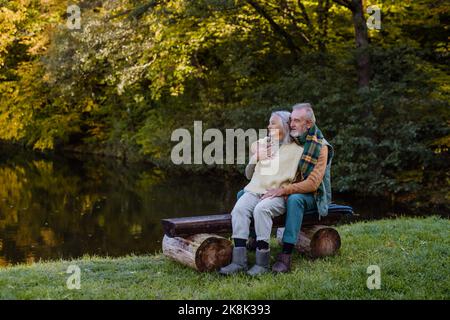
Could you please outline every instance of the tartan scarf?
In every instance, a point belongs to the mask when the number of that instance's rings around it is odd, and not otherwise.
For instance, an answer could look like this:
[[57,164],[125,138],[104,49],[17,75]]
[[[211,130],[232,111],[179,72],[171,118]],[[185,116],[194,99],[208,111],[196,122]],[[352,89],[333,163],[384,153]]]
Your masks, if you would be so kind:
[[299,162],[299,168],[302,175],[303,179],[306,179],[313,170],[318,160],[319,156],[323,143],[323,135],[319,128],[315,125],[303,134],[297,137],[297,141],[304,147],[303,153]]

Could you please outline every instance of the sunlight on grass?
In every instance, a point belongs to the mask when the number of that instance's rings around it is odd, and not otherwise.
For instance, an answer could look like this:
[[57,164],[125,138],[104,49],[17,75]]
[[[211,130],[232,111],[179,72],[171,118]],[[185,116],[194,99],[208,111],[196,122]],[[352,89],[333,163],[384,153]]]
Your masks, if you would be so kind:
[[[79,260],[38,263],[28,266],[22,265],[0,269],[0,298],[5,299],[450,299],[449,261],[450,245],[449,237],[450,221],[436,217],[424,218],[405,218],[357,223],[338,227],[342,240],[342,248],[337,256],[319,260],[312,260],[296,255],[293,261],[293,270],[290,274],[278,275],[267,274],[256,279],[242,275],[223,277],[216,273],[199,273],[169,260],[161,254],[150,256],[131,256],[120,258],[83,257]],[[67,290],[66,282],[70,275],[65,272],[70,264],[77,264],[81,270],[81,290]],[[381,290],[369,290],[366,285],[368,265],[379,265],[381,272]],[[272,245],[272,257],[278,252],[279,247],[273,238]],[[250,255],[250,263],[254,261],[254,255]]]

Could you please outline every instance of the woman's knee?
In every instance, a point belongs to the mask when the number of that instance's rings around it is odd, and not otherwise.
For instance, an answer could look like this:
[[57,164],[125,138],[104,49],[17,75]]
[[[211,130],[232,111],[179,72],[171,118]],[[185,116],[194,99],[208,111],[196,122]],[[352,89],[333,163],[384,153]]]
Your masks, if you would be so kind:
[[238,200],[235,205],[231,212],[232,219],[235,218],[242,218],[250,215],[251,213],[247,207],[244,201],[240,201]]
[[271,217],[271,211],[270,207],[269,207],[263,203],[260,202],[255,208],[253,214],[255,221],[258,219],[263,219],[269,217]]
[[231,213],[232,219],[239,217],[243,217],[247,214],[246,213],[243,207],[236,206],[232,209]]
[[235,229],[236,227],[240,228],[239,227],[247,223],[250,224],[250,219],[246,213],[242,210],[233,210],[231,214],[231,221],[233,229]]

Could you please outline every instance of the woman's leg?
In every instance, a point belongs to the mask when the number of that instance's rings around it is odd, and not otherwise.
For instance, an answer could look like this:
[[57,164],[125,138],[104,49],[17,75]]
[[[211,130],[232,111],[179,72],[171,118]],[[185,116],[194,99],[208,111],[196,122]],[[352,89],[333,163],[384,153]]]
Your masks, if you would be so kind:
[[[253,225],[250,229],[249,235],[247,243],[247,249],[251,251],[255,251],[256,249],[256,235],[254,226]],[[244,188],[237,193],[237,200],[245,193]]]
[[218,273],[225,275],[230,275],[238,272],[247,270],[247,251],[245,243],[248,237],[251,218],[253,211],[259,200],[259,196],[250,192],[245,192],[238,200],[233,209],[231,214],[232,216],[232,223],[233,233],[232,237],[235,242],[232,255],[232,263],[220,269]]
[[249,231],[252,215],[254,210],[256,206],[260,200],[259,196],[253,193],[249,192],[245,192],[238,200],[235,205],[231,213],[232,217],[232,239],[243,239],[247,240],[249,235]]
[[256,206],[253,213],[254,220],[257,239],[256,264],[247,273],[254,276],[269,272],[270,253],[269,244],[273,223],[272,218],[285,213],[285,201],[283,197],[275,197],[273,198],[267,198],[259,202]]
[[253,215],[255,223],[255,229],[257,237],[257,242],[262,241],[269,242],[270,240],[273,222],[272,223],[272,219],[277,216],[284,214],[286,210],[286,205],[285,201],[283,197],[276,197],[272,198],[267,198],[259,202],[256,206],[254,210]]

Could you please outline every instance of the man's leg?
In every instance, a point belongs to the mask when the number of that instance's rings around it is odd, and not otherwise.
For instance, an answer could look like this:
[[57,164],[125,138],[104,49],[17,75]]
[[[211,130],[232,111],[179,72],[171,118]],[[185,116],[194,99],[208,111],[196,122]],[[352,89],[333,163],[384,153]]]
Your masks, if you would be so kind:
[[298,234],[301,228],[303,217],[305,212],[311,210],[317,210],[315,199],[313,194],[293,194],[288,197],[286,208],[286,213],[285,230],[283,236],[283,249],[281,254],[277,257],[277,261],[274,265],[272,269],[275,272],[286,272],[290,271],[291,257],[292,252],[297,240]]

